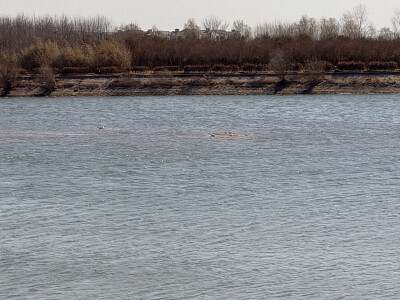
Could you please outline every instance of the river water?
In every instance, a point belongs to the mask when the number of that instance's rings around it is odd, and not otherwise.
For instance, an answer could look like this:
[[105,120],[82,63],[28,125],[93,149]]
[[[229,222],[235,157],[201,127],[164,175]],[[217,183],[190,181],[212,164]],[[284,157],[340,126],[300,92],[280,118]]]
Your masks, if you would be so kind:
[[[398,299],[400,292],[400,95],[338,95],[334,96],[211,96],[91,98],[13,98],[0,100],[0,299],[340,299]],[[211,132],[238,132],[238,137],[210,136]]]

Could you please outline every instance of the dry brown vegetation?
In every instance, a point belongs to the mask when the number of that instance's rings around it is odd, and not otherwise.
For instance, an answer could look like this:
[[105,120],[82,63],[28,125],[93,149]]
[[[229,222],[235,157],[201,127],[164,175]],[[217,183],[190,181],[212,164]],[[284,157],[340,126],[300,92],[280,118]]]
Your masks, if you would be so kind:
[[[393,28],[383,28],[378,31],[368,19],[365,6],[359,5],[344,14],[340,20],[324,18],[320,20],[304,16],[298,22],[290,23],[273,22],[260,25],[252,29],[241,20],[233,21],[232,32],[223,39],[205,35],[194,19],[189,19],[185,26],[183,38],[166,37],[155,30],[150,34],[142,31],[135,23],[115,29],[107,18],[101,17],[83,19],[62,17],[29,18],[21,16],[14,18],[0,17],[0,81],[1,95],[8,95],[13,88],[21,85],[16,82],[26,75],[33,74],[41,78],[40,82],[43,93],[47,95],[57,88],[59,78],[69,75],[133,73],[166,75],[165,78],[140,79],[122,78],[108,82],[108,87],[117,89],[160,88],[171,89],[174,85],[183,86],[187,89],[194,87],[206,88],[227,85],[228,87],[258,89],[276,85],[275,93],[299,84],[306,85],[305,92],[311,92],[317,85],[342,84],[339,78],[327,79],[323,74],[333,72],[398,71],[400,62],[400,10],[393,18]],[[216,74],[237,74],[245,72],[258,74],[274,72],[278,77],[255,78],[251,80],[237,78],[218,80],[206,77]],[[214,18],[204,20],[202,25],[216,32],[221,32],[226,29],[227,23]],[[168,78],[168,74],[204,73],[205,77],[184,80]],[[353,78],[351,83],[372,87],[373,82],[367,82],[362,78]],[[303,79],[299,81],[289,78],[287,74],[294,71],[303,74]],[[373,84],[378,87],[386,85],[388,81],[380,78]],[[348,79],[343,79],[343,85],[349,84]]]
[[[275,22],[262,24],[253,29],[239,20],[234,22],[232,27],[235,31],[224,38],[217,39],[201,35],[201,28],[192,18],[185,24],[184,37],[179,39],[167,38],[156,31],[149,35],[134,24],[114,29],[110,21],[104,17],[82,19],[62,17],[29,18],[21,16],[14,18],[0,17],[0,52],[29,73],[46,65],[59,69],[64,74],[90,72],[98,73],[107,68],[113,72],[122,72],[131,69],[135,72],[144,72],[150,70],[157,72],[250,72],[273,71],[280,73],[290,70],[303,72],[309,61],[319,61],[326,66],[325,71],[333,70],[335,66],[343,70],[396,70],[400,61],[400,27],[397,16],[393,16],[393,29],[385,28],[377,30],[368,19],[366,8],[360,5],[345,13],[340,20],[324,18],[320,20],[304,16],[298,22],[290,23]],[[214,18],[203,20],[203,26],[216,31],[226,29],[226,23]]]

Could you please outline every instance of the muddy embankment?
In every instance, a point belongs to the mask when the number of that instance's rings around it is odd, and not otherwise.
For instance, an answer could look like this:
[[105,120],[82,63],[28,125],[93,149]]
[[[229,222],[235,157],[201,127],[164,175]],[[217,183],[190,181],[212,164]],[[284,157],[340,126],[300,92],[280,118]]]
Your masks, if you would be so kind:
[[343,73],[321,74],[288,74],[284,78],[271,74],[167,74],[101,75],[58,76],[54,87],[50,90],[44,86],[45,84],[40,76],[28,76],[17,78],[7,96],[10,97],[33,96],[49,96],[53,97],[76,96],[131,96],[154,95],[271,95],[278,94],[283,95],[306,94],[343,94],[400,93],[400,73],[377,72],[375,73]]

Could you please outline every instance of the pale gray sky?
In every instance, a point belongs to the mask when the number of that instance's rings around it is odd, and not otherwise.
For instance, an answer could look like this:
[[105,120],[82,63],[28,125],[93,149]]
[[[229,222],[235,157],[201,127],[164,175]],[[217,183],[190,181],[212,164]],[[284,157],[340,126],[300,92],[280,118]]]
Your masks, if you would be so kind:
[[247,23],[252,26],[269,21],[279,20],[284,21],[296,21],[303,15],[316,18],[327,17],[340,18],[344,12],[350,10],[359,3],[367,5],[370,20],[379,28],[386,26],[390,27],[392,15],[396,9],[400,9],[400,1],[395,0],[261,0],[0,0],[0,15],[16,16],[19,12],[29,16],[56,15],[65,14],[72,17],[77,16],[87,17],[88,16],[103,15],[110,18],[115,26],[125,23],[135,22],[143,29],[151,28],[154,24],[161,29],[171,30],[175,28],[181,28],[188,18],[195,18],[199,24],[206,17],[214,16],[231,23],[237,19],[242,19]]

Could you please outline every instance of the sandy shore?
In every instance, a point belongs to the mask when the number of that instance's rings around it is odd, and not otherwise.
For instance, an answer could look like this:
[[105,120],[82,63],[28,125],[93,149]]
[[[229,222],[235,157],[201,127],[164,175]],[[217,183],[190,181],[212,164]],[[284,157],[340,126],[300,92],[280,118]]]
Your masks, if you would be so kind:
[[43,82],[40,77],[30,76],[19,78],[16,82],[8,95],[10,97],[33,96],[50,96],[54,97],[77,96],[130,96],[153,95],[271,95],[278,94],[283,95],[306,94],[356,94],[389,93],[395,94],[400,93],[400,73],[389,74],[385,73],[367,74],[356,73],[352,74],[344,73],[342,74],[327,74],[321,75],[295,74],[287,75],[284,80],[273,74],[220,74],[172,75],[168,74],[148,75],[119,75],[101,76],[97,75],[56,77],[56,89],[48,93],[44,92]]

